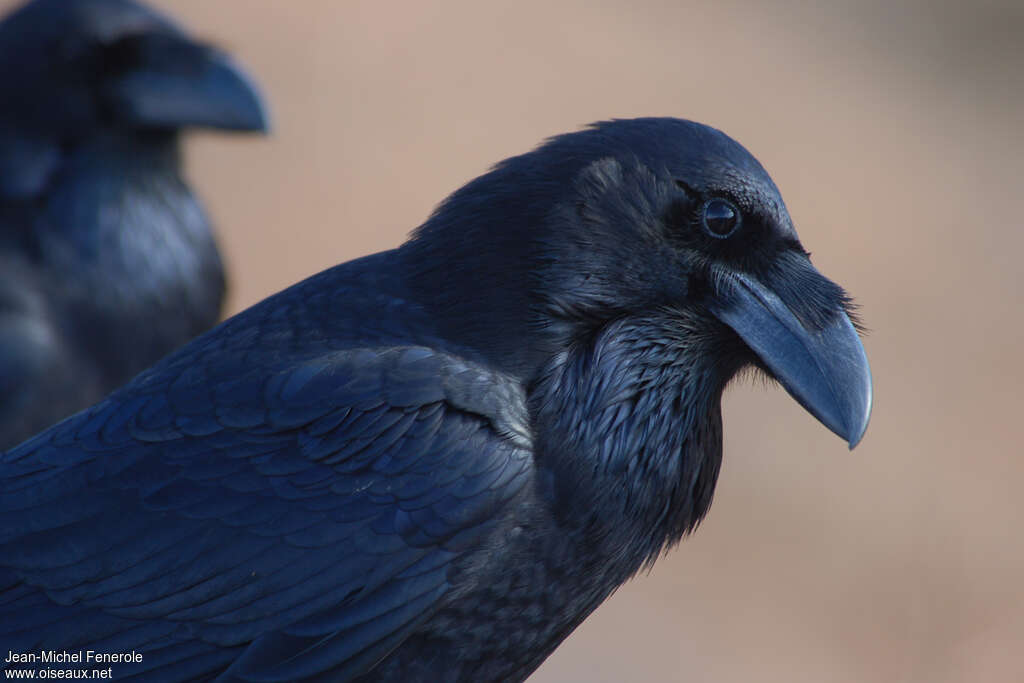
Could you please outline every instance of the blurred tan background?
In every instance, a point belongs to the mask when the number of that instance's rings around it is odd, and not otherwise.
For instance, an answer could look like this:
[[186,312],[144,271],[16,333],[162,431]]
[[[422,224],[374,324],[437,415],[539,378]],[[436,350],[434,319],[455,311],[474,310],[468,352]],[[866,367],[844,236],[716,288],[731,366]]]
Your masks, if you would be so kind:
[[271,140],[200,136],[189,141],[189,173],[215,219],[231,271],[233,312],[332,264],[396,245],[448,193],[506,156],[526,151],[546,136],[611,116],[674,115],[711,123],[745,144],[771,172],[819,269],[855,294],[871,332],[865,342],[875,375],[874,420],[854,454],[779,389],[738,383],[726,393],[726,457],[712,513],[695,535],[603,605],[537,672],[535,682],[576,681],[1024,681],[1024,361],[1024,2],[1008,0],[961,3],[933,1],[630,1],[382,3],[335,0],[161,0],[156,3],[198,34],[228,48],[261,82],[274,114]]

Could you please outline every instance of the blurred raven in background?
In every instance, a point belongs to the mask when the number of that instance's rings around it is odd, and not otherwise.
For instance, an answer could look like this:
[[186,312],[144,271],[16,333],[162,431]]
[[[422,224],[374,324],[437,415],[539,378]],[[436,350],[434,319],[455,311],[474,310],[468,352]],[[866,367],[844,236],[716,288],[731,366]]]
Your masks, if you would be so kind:
[[123,0],[35,0],[0,21],[0,432],[0,448],[8,447],[96,401],[174,349],[218,322],[226,285],[222,264],[204,211],[181,176],[179,130],[191,126],[250,131],[266,130],[265,114],[254,86],[224,53],[191,40],[165,18],[137,4]]
[[736,372],[753,365],[779,381],[807,410],[854,447],[866,429],[871,403],[871,377],[843,290],[812,268],[772,179],[744,148],[717,130],[680,119],[607,121],[551,140],[533,152],[506,161],[451,195],[403,246],[328,269],[233,317],[144,372],[102,402],[0,456],[0,649],[19,654],[51,649],[140,654],[139,661],[113,665],[113,678],[153,681],[444,680],[515,680],[525,678],[614,589],[693,529],[709,508],[722,456],[721,393]]

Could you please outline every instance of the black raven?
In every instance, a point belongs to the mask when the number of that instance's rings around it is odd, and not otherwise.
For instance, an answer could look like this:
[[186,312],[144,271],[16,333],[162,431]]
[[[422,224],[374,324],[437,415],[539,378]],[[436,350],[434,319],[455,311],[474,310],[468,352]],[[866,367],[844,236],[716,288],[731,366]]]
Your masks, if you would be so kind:
[[222,264],[203,209],[181,177],[178,130],[187,126],[202,126],[236,130],[264,130],[265,114],[252,83],[223,53],[189,39],[167,19],[129,0],[36,0],[12,12],[0,25],[0,448],[9,447],[70,414],[88,406],[219,320],[225,287]]
[[871,374],[842,290],[811,267],[772,179],[746,150],[718,130],[680,119],[650,118],[605,122],[551,140],[533,152],[506,161],[451,195],[403,246],[327,269],[230,319],[157,364],[102,402],[6,453],[0,462],[0,650],[20,654],[52,650],[123,655],[139,661],[113,664],[113,675],[149,681],[514,680],[525,678],[609,593],[694,528],[710,506],[722,451],[720,395],[741,368],[759,366],[852,447],[865,431],[871,405]]

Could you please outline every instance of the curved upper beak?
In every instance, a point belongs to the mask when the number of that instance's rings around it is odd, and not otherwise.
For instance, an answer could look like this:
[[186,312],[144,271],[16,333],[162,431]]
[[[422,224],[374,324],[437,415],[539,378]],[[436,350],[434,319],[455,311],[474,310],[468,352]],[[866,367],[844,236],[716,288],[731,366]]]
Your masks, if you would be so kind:
[[115,78],[109,83],[107,93],[115,109],[124,119],[143,126],[171,128],[204,127],[228,130],[266,132],[269,126],[267,112],[255,83],[229,56],[215,49],[183,39],[177,41],[168,49],[167,44],[171,39],[164,35],[139,37],[140,43],[161,41],[153,51],[139,50],[147,57],[138,66]]
[[848,442],[851,449],[857,445],[866,431],[872,406],[872,379],[866,354],[857,333],[845,311],[836,311],[829,322],[819,329],[810,329],[802,323],[776,293],[757,280],[744,274],[729,273],[734,285],[724,299],[711,303],[712,312],[739,335],[795,400],[831,430]]

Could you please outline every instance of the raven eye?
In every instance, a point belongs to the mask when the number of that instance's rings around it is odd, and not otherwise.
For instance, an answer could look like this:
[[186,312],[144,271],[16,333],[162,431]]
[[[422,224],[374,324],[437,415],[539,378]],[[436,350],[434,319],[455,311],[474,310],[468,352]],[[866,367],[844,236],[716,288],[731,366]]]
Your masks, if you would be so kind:
[[733,234],[740,225],[741,219],[739,211],[732,203],[720,198],[713,198],[706,202],[703,208],[702,223],[705,230],[710,236],[721,239],[726,238]]

